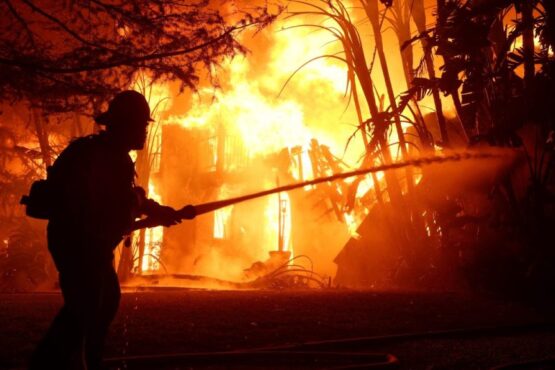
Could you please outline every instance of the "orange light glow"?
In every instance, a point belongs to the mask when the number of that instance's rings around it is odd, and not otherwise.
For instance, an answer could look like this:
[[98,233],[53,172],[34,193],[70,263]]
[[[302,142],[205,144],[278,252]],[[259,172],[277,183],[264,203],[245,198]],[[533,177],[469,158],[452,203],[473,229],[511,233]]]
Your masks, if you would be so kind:
[[[163,240],[163,226],[145,229],[144,252],[144,256],[141,262],[141,268],[143,272],[148,272],[157,271],[160,267],[159,265],[161,249]],[[148,197],[153,200],[161,203],[161,198],[159,194],[157,194],[153,185],[149,185],[149,190]]]
[[[362,141],[356,138],[345,151],[345,144],[356,128],[352,127],[358,120],[353,104],[345,109],[349,99],[345,95],[347,80],[346,66],[331,58],[316,58],[298,71],[299,67],[316,57],[337,52],[340,47],[329,33],[301,27],[290,28],[271,32],[271,49],[261,51],[265,56],[263,68],[249,55],[227,59],[211,72],[215,75],[221,74],[221,88],[201,87],[194,93],[185,113],[174,113],[170,110],[160,120],[160,125],[178,125],[190,131],[197,130],[207,134],[208,153],[207,164],[202,170],[221,181],[228,173],[252,170],[254,162],[260,174],[255,182],[238,186],[220,182],[206,201],[235,197],[247,192],[276,186],[271,176],[277,168],[260,158],[271,158],[287,148],[290,158],[287,182],[309,180],[319,176],[331,176],[334,169],[325,167],[313,169],[317,164],[311,156],[311,140],[316,139],[325,146],[351,168],[359,166],[361,155],[365,150]],[[251,240],[249,236],[244,235],[250,228],[244,224],[260,222],[260,227],[255,231],[256,237],[251,244],[253,249],[246,253],[252,264],[252,259],[265,260],[271,250],[293,251],[293,228],[303,226],[294,224],[292,213],[293,206],[289,194],[283,193],[266,198],[263,206],[252,208],[264,214],[255,216],[241,206],[219,209],[212,216],[211,238],[217,243],[202,241],[207,249],[194,264],[194,273],[205,274],[217,273],[230,279],[238,277],[244,266],[230,265],[244,263],[236,256],[230,257],[226,252],[225,242],[235,237]],[[160,267],[158,261],[163,235],[162,229],[152,229],[145,236],[145,254],[141,265],[143,271],[154,271]],[[357,237],[356,231],[367,211],[343,213],[339,203],[334,220],[344,223],[345,234]],[[369,177],[360,182],[355,196],[358,200],[370,192],[375,183]],[[160,100],[169,95],[167,84],[153,88],[152,101]],[[156,189],[151,185],[148,192],[154,196],[173,189]],[[393,157],[397,159],[398,145],[392,144],[390,148]],[[306,194],[319,189],[313,185],[304,188]],[[390,143],[397,142],[396,133],[391,129]],[[169,108],[177,104],[169,98],[165,103]],[[377,179],[383,183],[383,173],[377,173]],[[235,216],[248,220],[234,222]],[[336,191],[342,197],[345,188]]]

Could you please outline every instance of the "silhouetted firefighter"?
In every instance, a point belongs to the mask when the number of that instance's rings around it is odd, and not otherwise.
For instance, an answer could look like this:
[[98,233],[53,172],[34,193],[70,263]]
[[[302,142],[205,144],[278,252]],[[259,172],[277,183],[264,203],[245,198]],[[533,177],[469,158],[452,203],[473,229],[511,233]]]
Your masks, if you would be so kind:
[[59,273],[59,281],[64,300],[63,306],[31,359],[31,369],[83,369],[94,370],[100,368],[104,343],[109,326],[116,313],[120,299],[120,287],[113,265],[113,251],[127,233],[134,228],[135,219],[143,214],[148,216],[150,226],[159,225],[169,226],[179,223],[181,218],[194,218],[194,208],[186,215],[146,198],[144,190],[134,185],[135,169],[128,151],[143,149],[146,140],[148,123],[152,121],[148,104],[143,95],[134,91],[123,91],[112,100],[107,111],[96,118],[98,124],[106,126],[106,131],[73,141],[61,154],[49,170],[47,179],[38,181],[32,186],[30,195],[22,200],[29,216],[48,219],[48,247]]

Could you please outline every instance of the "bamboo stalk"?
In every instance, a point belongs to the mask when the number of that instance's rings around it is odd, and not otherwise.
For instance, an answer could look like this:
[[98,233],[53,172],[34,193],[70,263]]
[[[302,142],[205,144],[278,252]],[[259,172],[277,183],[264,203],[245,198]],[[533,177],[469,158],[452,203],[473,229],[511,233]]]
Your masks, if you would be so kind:
[[[436,114],[441,137],[444,146],[449,146],[449,140],[445,118],[443,114],[443,108],[439,90],[436,86],[432,90],[432,94],[436,110]],[[428,41],[424,38],[422,41],[424,52],[424,59],[429,78],[433,81],[436,79],[435,66],[432,55],[432,51]],[[422,7],[415,7],[413,10],[413,18],[419,33],[424,33],[426,30],[426,18],[423,5]],[[443,9],[444,1],[438,0],[438,18],[440,15],[440,11]]]
[[[389,101],[393,111],[397,113],[397,106],[386,56],[384,49],[383,38],[381,32],[378,5],[378,0],[360,0],[363,6],[369,19],[373,29],[375,42],[378,55],[383,74]],[[404,159],[408,158],[405,138],[400,119],[399,114],[395,114],[394,119],[395,127],[398,135],[401,151]]]
[[[388,96],[388,99],[393,112],[397,112],[393,115],[395,127],[398,137],[399,145],[403,159],[408,159],[407,146],[404,133],[402,127],[400,117],[401,112],[398,112],[398,109],[392,83],[387,60],[384,49],[383,39],[381,31],[381,23],[379,17],[378,0],[360,0],[363,6],[372,26],[378,55],[380,62]],[[409,192],[411,192],[413,188],[413,174],[411,168],[407,167],[406,171],[407,187]]]

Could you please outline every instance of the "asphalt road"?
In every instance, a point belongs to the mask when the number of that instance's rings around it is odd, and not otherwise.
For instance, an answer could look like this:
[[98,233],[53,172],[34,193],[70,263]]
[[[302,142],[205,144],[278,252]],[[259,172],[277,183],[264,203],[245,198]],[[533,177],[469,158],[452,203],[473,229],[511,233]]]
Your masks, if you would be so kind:
[[[377,292],[338,290],[316,291],[226,291],[180,290],[176,291],[130,292],[123,294],[121,307],[112,329],[106,351],[106,358],[230,351],[239,351],[238,366],[232,367],[230,357],[220,357],[218,366],[199,360],[197,365],[181,365],[192,357],[177,358],[171,364],[160,362],[141,367],[141,361],[130,361],[126,364],[113,363],[112,368],[149,368],[153,369],[218,368],[316,368],[357,364],[369,360],[352,355],[330,359],[330,353],[387,353],[395,356],[399,367],[405,369],[488,369],[502,364],[555,357],[555,311],[546,307],[453,293],[395,292]],[[27,359],[61,304],[61,296],[55,293],[0,294],[0,369],[23,369]],[[324,354],[307,360],[305,355],[267,353],[285,346],[288,352],[310,351]],[[251,349],[261,349],[267,354],[250,355]],[[445,333],[453,329],[473,329],[465,332]],[[349,338],[363,338],[356,341],[344,341]],[[310,345],[298,346],[309,342],[317,342]]]

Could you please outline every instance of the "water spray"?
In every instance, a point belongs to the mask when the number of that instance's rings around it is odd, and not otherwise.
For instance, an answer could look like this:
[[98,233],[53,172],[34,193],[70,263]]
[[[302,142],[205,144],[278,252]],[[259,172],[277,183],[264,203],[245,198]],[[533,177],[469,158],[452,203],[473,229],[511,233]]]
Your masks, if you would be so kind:
[[[507,154],[484,152],[480,153],[472,152],[463,152],[440,156],[423,157],[394,163],[381,165],[337,174],[282,186],[238,197],[195,205],[188,205],[177,211],[182,219],[192,219],[197,216],[207,213],[232,205],[278,193],[290,191],[308,186],[345,179],[372,173],[404,168],[410,166],[421,167],[421,166],[441,163],[470,160],[482,160],[507,157]],[[138,229],[159,226],[155,220],[147,217],[135,223],[133,229]]]

